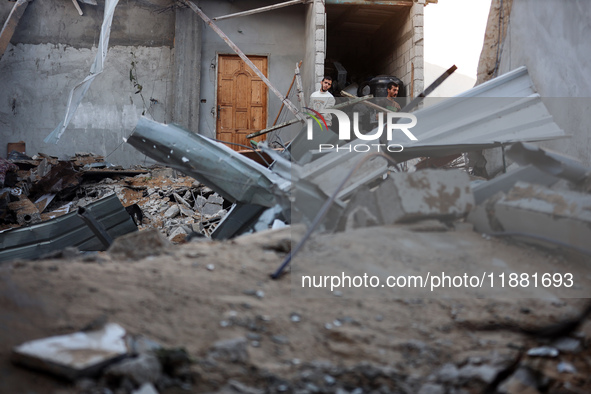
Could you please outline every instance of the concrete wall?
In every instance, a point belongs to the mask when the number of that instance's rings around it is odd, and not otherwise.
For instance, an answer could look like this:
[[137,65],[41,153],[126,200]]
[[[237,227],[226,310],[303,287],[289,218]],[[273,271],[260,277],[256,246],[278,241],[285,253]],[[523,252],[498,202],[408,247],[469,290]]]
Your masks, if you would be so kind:
[[389,45],[384,45],[383,41],[378,44],[388,49],[380,58],[383,59],[379,66],[382,74],[394,75],[403,81],[406,90],[405,95],[409,97],[418,95],[423,89],[424,83],[424,62],[423,58],[424,50],[423,27],[423,16],[424,0],[420,0],[407,11],[401,15],[397,23],[385,26],[380,33],[382,37],[394,37],[393,42]]
[[[174,34],[174,13],[170,11],[161,13],[156,12],[170,5],[169,0],[153,0],[149,2],[120,2],[115,11],[109,49],[104,72],[95,79],[67,129],[57,145],[46,144],[42,141],[62,120],[70,90],[87,76],[96,52],[104,6],[81,5],[85,15],[79,16],[72,3],[58,0],[32,1],[22,18],[9,47],[0,62],[0,142],[0,155],[6,157],[5,143],[25,140],[29,156],[41,152],[65,158],[80,152],[91,152],[108,157],[106,161],[126,166],[144,163],[144,156],[123,141],[132,131],[139,116],[143,114],[161,122],[169,122],[172,104],[172,49]],[[0,9],[4,21],[6,7]]]
[[499,75],[523,65],[528,67],[529,74],[555,121],[572,138],[539,144],[577,158],[591,167],[591,133],[589,133],[589,115],[591,111],[591,53],[588,39],[591,35],[591,3],[587,0],[513,0],[507,33],[502,48],[499,69]]
[[[305,53],[305,29],[306,7],[303,3],[279,9],[252,15],[221,20],[215,24],[247,55],[268,55],[268,79],[284,96],[293,78],[296,63],[304,59]],[[201,103],[199,121],[199,133],[211,137],[215,137],[216,117],[216,86],[218,54],[235,54],[232,50],[211,28],[204,24],[202,33],[201,94]],[[206,0],[199,4],[205,14],[211,18],[269,5],[269,1],[234,1]],[[269,90],[268,111],[268,126],[272,125],[281,105],[281,101]],[[301,126],[280,130],[280,135],[284,142],[296,132],[300,130]],[[293,119],[293,115],[284,107],[282,119]],[[297,103],[295,84],[291,94],[292,102]],[[266,139],[273,139],[272,134]]]
[[324,66],[326,55],[326,16],[324,3],[320,0],[314,0],[314,2],[309,4],[307,9],[306,16],[305,35],[306,33],[305,44],[306,53],[303,66],[302,75],[305,96],[307,101],[312,93],[320,89],[320,85],[324,75]]

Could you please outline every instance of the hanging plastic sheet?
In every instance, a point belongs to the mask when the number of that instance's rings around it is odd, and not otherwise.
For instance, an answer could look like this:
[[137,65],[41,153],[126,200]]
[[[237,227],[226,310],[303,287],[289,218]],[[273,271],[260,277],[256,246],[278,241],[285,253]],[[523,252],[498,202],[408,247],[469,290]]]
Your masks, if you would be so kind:
[[63,134],[90,86],[92,82],[103,70],[107,53],[112,21],[115,8],[119,0],[105,0],[105,9],[98,46],[98,50],[94,62],[91,67],[89,75],[72,89],[69,96],[65,115],[63,121],[43,140],[47,143],[57,144],[60,138]]

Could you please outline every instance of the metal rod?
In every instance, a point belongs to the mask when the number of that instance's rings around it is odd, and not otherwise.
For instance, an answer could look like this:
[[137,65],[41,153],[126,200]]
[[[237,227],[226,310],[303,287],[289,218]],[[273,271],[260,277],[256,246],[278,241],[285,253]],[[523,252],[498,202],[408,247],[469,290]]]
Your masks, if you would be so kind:
[[0,59],[1,59],[15,31],[18,24],[28,5],[31,0],[18,0],[14,5],[4,24],[0,33]]
[[[296,74],[295,73],[291,83],[286,95],[288,98],[290,93],[296,78]],[[282,111],[284,107],[284,106],[283,102],[282,104],[276,118],[275,119],[273,123],[273,126],[275,126]],[[301,60],[299,63],[299,66],[301,66],[302,62]]]
[[[270,132],[276,130],[280,128],[286,127],[292,124],[299,122],[298,118],[289,121],[253,133],[247,135],[246,138],[250,139]],[[373,98],[373,95],[370,95],[362,97],[358,97],[352,96],[356,99],[330,107],[330,109],[338,109],[346,107]]]
[[[372,107],[381,111],[386,112],[395,112],[390,110],[389,110],[378,105],[374,103],[365,101],[362,103],[370,107]],[[347,92],[343,91],[341,91],[341,95],[351,98],[357,98],[357,96],[355,96]]]
[[196,13],[216,32],[253,71],[285,105],[300,121],[304,122],[305,118],[289,99],[285,98],[272,84],[269,80],[254,64],[222,31],[205,13],[191,1],[185,0],[179,0],[187,5]]
[[212,18],[213,21],[217,21],[234,17],[246,16],[254,14],[272,10],[281,8],[297,4],[303,3],[307,0],[294,0],[286,2],[268,6],[258,8],[250,10],[222,16]]
[[367,161],[376,157],[382,157],[393,164],[397,164],[393,159],[381,153],[371,153],[359,161],[349,172],[341,182],[330,197],[326,201],[318,212],[304,236],[290,252],[281,265],[275,272],[270,275],[271,279],[276,279],[280,278],[284,270],[291,262],[295,256],[302,248],[306,242],[324,218],[337,197],[339,193],[346,183],[357,170]]
[[403,108],[402,108],[400,112],[409,112],[422,102],[426,96],[427,96],[450,76],[450,75],[458,68],[454,65],[447,70],[439,77],[435,81],[408,104]]
[[307,107],[305,98],[303,93],[303,89],[300,71],[300,69],[298,65],[296,65],[295,72],[297,87],[297,94],[300,105],[300,109],[301,108]]

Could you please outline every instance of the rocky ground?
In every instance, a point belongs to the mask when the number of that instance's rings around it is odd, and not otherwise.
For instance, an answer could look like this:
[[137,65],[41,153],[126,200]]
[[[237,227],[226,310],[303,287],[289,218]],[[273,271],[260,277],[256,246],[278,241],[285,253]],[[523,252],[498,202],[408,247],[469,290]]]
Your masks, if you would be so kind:
[[[127,393],[150,381],[160,393],[207,392],[234,393],[497,393],[591,393],[591,322],[578,318],[587,307],[588,299],[574,299],[558,288],[521,294],[473,292],[419,294],[381,290],[371,293],[342,290],[302,289],[300,268],[311,274],[346,271],[351,274],[394,272],[406,267],[446,267],[455,262],[485,270],[501,262],[516,273],[523,269],[551,272],[552,267],[570,266],[580,291],[589,290],[588,258],[497,239],[487,239],[467,229],[429,231],[433,226],[401,226],[375,227],[328,235],[314,235],[293,261],[293,268],[278,280],[269,278],[284,259],[293,242],[301,238],[304,230],[298,226],[216,242],[197,239],[177,246],[159,241],[149,229],[119,239],[110,251],[83,255],[71,250],[51,259],[0,263],[0,393]],[[130,335],[146,337],[162,346],[155,369],[140,377],[111,371],[99,377],[69,382],[11,363],[11,348],[28,340],[79,331],[90,324],[98,326],[108,321],[122,325]],[[411,241],[423,247],[405,248]]]

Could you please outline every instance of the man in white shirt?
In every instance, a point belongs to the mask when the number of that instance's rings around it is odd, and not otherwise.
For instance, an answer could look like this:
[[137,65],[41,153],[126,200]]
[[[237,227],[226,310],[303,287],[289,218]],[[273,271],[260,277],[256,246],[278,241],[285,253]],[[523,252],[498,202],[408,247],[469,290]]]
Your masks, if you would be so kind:
[[[330,76],[326,76],[322,79],[320,90],[313,93],[310,97],[310,107],[316,111],[321,112],[323,109],[331,107],[335,105],[335,100],[332,94],[328,91],[332,84],[332,79]],[[331,114],[325,114],[324,117],[328,126],[331,126],[332,122],[331,121],[332,117]]]

